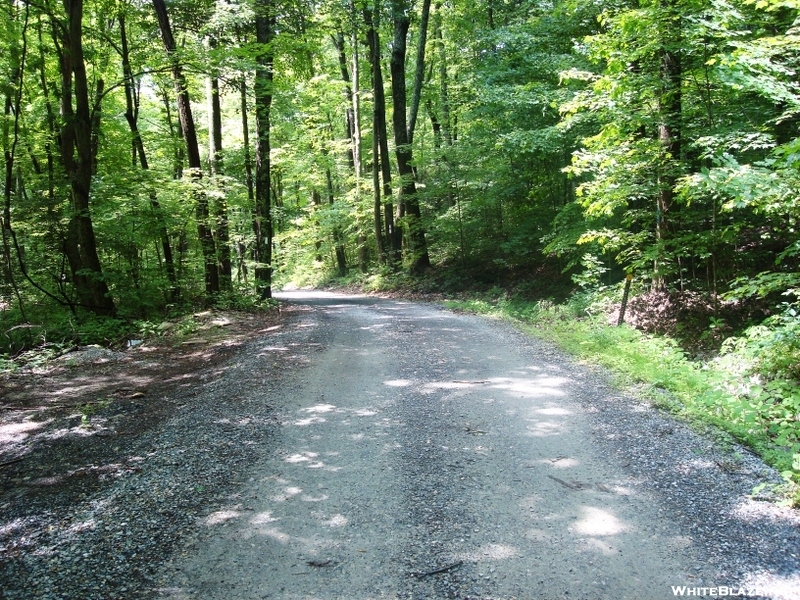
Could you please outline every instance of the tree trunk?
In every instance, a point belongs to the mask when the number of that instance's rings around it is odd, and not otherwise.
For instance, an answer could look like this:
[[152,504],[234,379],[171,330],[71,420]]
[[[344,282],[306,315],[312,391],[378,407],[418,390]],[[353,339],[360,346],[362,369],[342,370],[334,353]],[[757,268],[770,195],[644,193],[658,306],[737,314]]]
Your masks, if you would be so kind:
[[421,94],[424,78],[425,53],[427,40],[427,33],[429,20],[431,0],[424,0],[423,3],[418,43],[414,86],[408,124],[408,132],[407,136],[409,145],[413,144],[414,135],[421,99]]
[[[71,184],[71,207],[73,212],[65,245],[73,277],[73,282],[81,304],[99,315],[112,315],[115,311],[115,306],[104,278],[98,254],[90,209],[90,199],[93,163],[92,152],[92,122],[87,75],[84,62],[82,36],[83,0],[63,0],[67,22],[61,31],[63,47],[60,56],[62,91],[62,161]],[[72,105],[73,95],[75,102],[74,111]]]
[[[24,24],[22,34],[22,52],[17,51],[16,44],[11,46],[10,51],[12,70],[5,98],[3,128],[3,138],[5,173],[4,198],[2,216],[0,216],[0,230],[2,234],[3,256],[3,266],[6,273],[6,279],[14,291],[22,319],[27,324],[28,320],[23,301],[16,280],[14,272],[10,239],[14,234],[11,223],[12,190],[17,146],[19,141],[19,135],[23,76],[27,51],[26,36],[29,18],[29,6],[26,5]],[[10,128],[13,122],[13,134]]]
[[353,92],[345,51],[344,35],[341,30],[337,30],[336,35],[332,37],[337,50],[341,76],[345,86],[343,91],[346,104],[345,115],[345,133],[346,137],[349,141],[349,146],[347,152],[348,163],[351,168],[356,170],[355,158],[357,154],[355,147],[355,129],[353,105]]
[[173,153],[173,179],[181,179],[183,176],[183,171],[185,155],[185,145],[181,126],[179,121],[175,124],[172,117],[172,104],[170,98],[170,94],[168,90],[160,87],[159,90],[161,99],[164,105],[166,122],[170,137]]
[[436,151],[434,160],[438,164],[441,158],[439,152],[441,150],[442,142],[441,125],[434,111],[432,102],[429,98],[426,103],[426,109],[428,113],[432,128],[434,147]]
[[386,252],[386,244],[383,232],[382,203],[381,198],[379,155],[379,140],[378,127],[377,110],[374,106],[373,111],[372,159],[372,169],[373,197],[374,201],[373,206],[374,228],[378,258],[380,263],[384,265],[387,261]]
[[248,200],[252,203],[255,197],[254,192],[254,186],[250,142],[247,97],[247,83],[243,74],[240,83],[240,94],[244,159],[245,177],[248,196]]
[[410,21],[407,12],[407,7],[404,0],[393,0],[394,22],[394,37],[390,64],[392,79],[393,113],[393,124],[399,175],[401,182],[401,194],[398,210],[399,220],[404,218],[408,228],[409,249],[411,257],[411,271],[418,274],[431,265],[421,221],[421,214],[412,165],[412,148],[408,136],[409,131],[406,120],[406,93],[405,70],[406,42]]
[[[354,97],[345,51],[344,33],[338,29],[333,39],[338,53],[340,70],[345,87],[344,94],[347,105],[345,119],[345,131],[349,144],[347,155],[349,165],[353,170],[358,185],[359,169],[360,171],[360,152],[357,148],[357,141],[354,105],[355,105]],[[333,234],[338,274],[343,277],[347,272],[346,254],[344,250],[342,230],[338,226],[334,227]],[[330,206],[334,204],[334,190],[331,172],[330,168],[326,168],[326,173],[329,201]]]
[[358,188],[360,177],[363,171],[363,165],[361,145],[360,104],[360,75],[358,45],[355,31],[356,27],[354,21],[352,68],[352,75],[353,91],[352,98],[353,120],[353,142],[355,169],[356,185]]
[[[661,7],[665,14],[662,18],[663,36],[661,47],[659,51],[659,76],[661,88],[659,92],[659,105],[660,121],[658,127],[658,138],[662,145],[665,155],[659,176],[656,223],[656,235],[657,243],[663,253],[663,246],[669,235],[671,216],[670,212],[673,206],[674,190],[680,169],[681,153],[682,77],[682,68],[679,50],[682,37],[680,20],[673,19],[679,12],[675,0],[664,0]],[[662,255],[655,260],[653,285],[657,288],[664,288],[667,284],[663,266],[667,259]]]
[[100,141],[100,130],[102,111],[102,101],[104,90],[104,81],[101,77],[96,80],[95,101],[91,114],[91,144],[92,176],[97,175],[98,169],[97,159],[99,151]]
[[448,84],[448,72],[446,56],[443,39],[440,9],[441,5],[436,5],[437,11],[434,20],[434,32],[435,42],[438,52],[439,65],[440,97],[439,101],[441,118],[438,120],[442,137],[447,147],[452,146],[453,141],[453,137],[451,133],[451,115]]
[[[247,90],[247,84],[245,75],[242,75],[240,82],[240,95],[242,127],[244,158],[245,179],[249,204],[254,207],[255,197],[252,159],[250,145],[250,137],[248,115]],[[248,272],[245,257],[247,254],[247,247],[242,241],[237,244],[238,267],[237,280],[243,281],[246,286],[248,279]]]
[[254,223],[256,268],[255,273],[257,291],[262,300],[271,297],[272,257],[271,180],[271,164],[270,160],[271,144],[270,137],[274,55],[271,45],[275,34],[271,0],[256,0],[256,38],[262,50],[258,53],[255,86],[257,131],[258,138],[256,160],[256,195]]
[[56,125],[56,121],[50,94],[50,88],[47,80],[45,54],[42,32],[42,24],[40,20],[37,24],[37,31],[39,51],[39,74],[41,87],[45,105],[47,129],[48,134],[45,140],[44,147],[47,159],[48,193],[48,215],[54,218],[55,196],[55,163],[53,145],[53,141],[57,139]]
[[[222,128],[219,82],[219,75],[215,67],[211,72],[207,79],[207,86],[209,126],[209,155],[212,175],[223,175]],[[225,194],[223,193],[216,205],[215,215],[216,223],[216,234],[220,288],[223,291],[232,291],[232,271],[228,214]],[[210,37],[208,41],[209,49],[213,50],[217,45],[215,38]]]
[[[334,225],[333,234],[335,252],[337,264],[337,268],[339,276],[344,277],[347,273],[347,265],[346,256],[343,243],[343,236],[341,230],[338,225]],[[329,205],[334,205],[334,189],[332,176],[330,168],[326,168],[326,176],[328,195]]]
[[[382,179],[383,199],[383,230],[382,235],[383,247],[378,247],[386,262],[394,268],[399,264],[401,239],[394,220],[394,210],[392,201],[391,178],[386,120],[386,104],[381,64],[380,41],[378,30],[379,24],[379,10],[375,11],[374,16],[365,8],[364,16],[367,27],[367,36],[372,74],[373,100],[373,147],[377,146],[377,151],[373,153],[373,161],[380,166],[380,174]],[[376,211],[380,214],[380,200],[376,197]],[[376,227],[378,226],[380,217],[376,215]]]
[[[179,117],[187,154],[188,165],[192,172],[192,177],[198,180],[202,178],[202,167],[196,131],[187,84],[182,68],[175,53],[176,46],[164,0],[152,0],[158,21],[163,44],[170,59],[177,98]],[[196,194],[196,216],[198,233],[204,262],[205,284],[206,295],[211,296],[219,291],[219,273],[214,239],[209,223],[209,210],[207,197],[199,188]]]
[[[314,207],[315,214],[320,208],[322,204],[321,196],[318,190],[315,187],[312,191],[312,203]],[[315,242],[315,249],[316,251],[315,262],[321,264],[323,263],[323,259],[320,252],[322,247],[322,240],[318,238]]]

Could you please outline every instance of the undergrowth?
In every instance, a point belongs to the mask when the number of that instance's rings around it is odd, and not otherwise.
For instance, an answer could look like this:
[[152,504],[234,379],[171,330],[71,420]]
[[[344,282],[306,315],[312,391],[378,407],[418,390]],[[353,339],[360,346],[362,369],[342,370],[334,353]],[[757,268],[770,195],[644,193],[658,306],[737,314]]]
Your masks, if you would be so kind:
[[250,290],[238,290],[219,294],[210,300],[198,300],[169,305],[142,315],[121,312],[113,317],[95,315],[88,311],[80,310],[71,311],[66,307],[45,303],[28,305],[24,318],[17,308],[0,309],[0,374],[13,372],[22,367],[37,368],[45,366],[54,359],[78,347],[96,345],[108,348],[124,348],[129,340],[169,336],[184,336],[193,333],[198,327],[197,310],[206,308],[214,310],[253,311],[267,310],[277,305],[277,301],[270,299],[263,300]]
[[582,292],[564,304],[523,300],[505,295],[460,301],[448,301],[451,307],[513,320],[533,335],[554,342],[568,352],[582,359],[610,368],[625,383],[643,383],[649,386],[651,399],[658,405],[694,422],[714,425],[753,449],[780,472],[785,483],[776,490],[787,504],[800,506],[800,388],[794,378],[798,350],[794,335],[795,328],[800,328],[800,318],[791,308],[780,318],[747,330],[742,336],[727,340],[719,357],[694,361],[672,338],[644,333],[626,325],[618,327],[610,324],[607,315],[609,305],[617,300],[616,293],[594,294]]

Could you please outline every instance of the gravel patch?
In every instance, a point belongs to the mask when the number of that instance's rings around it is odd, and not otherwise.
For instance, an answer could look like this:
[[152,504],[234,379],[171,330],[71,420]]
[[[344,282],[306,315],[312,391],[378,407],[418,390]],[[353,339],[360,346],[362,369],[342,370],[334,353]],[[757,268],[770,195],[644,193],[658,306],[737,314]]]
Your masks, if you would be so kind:
[[[16,385],[8,391],[0,434],[8,464],[3,470],[0,529],[0,597],[9,599],[76,600],[152,598],[158,572],[169,556],[192,545],[194,529],[207,504],[228,493],[268,442],[277,422],[274,407],[262,400],[288,374],[306,363],[306,349],[296,345],[281,354],[250,353],[250,344],[212,347],[196,341],[189,352],[155,352],[151,346],[112,371],[89,370],[50,371],[57,385],[41,374],[28,380],[47,390],[44,398],[34,398],[30,387]],[[90,349],[81,353],[91,365],[102,364],[110,355]],[[106,379],[118,384],[102,388],[109,401],[96,405],[98,388]],[[116,363],[122,361],[121,353],[112,353]],[[136,374],[133,384],[127,377]]]
[[[509,342],[545,360],[550,372],[561,373],[572,382],[570,392],[583,406],[592,424],[592,442],[605,453],[615,456],[629,474],[632,488],[659,504],[664,521],[676,523],[696,558],[696,573],[707,572],[704,586],[722,586],[748,593],[748,597],[787,599],[800,599],[800,512],[795,509],[778,507],[767,498],[752,494],[760,484],[782,484],[781,476],[746,447],[730,442],[720,443],[711,429],[699,433],[686,423],[632,394],[625,394],[611,384],[613,376],[602,368],[577,364],[573,358],[548,343],[533,339],[504,324],[498,326],[508,329]],[[680,583],[691,586],[693,581]]]

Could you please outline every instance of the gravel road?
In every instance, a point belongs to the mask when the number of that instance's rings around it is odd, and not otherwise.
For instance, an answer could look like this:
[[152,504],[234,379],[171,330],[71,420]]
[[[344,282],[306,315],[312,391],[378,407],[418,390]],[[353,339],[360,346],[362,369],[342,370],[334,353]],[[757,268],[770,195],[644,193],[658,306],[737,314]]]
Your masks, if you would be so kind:
[[128,465],[138,464],[101,490],[82,498],[64,514],[37,516],[41,534],[32,532],[31,518],[3,519],[4,527],[28,529],[30,552],[0,566],[0,597],[77,600],[147,598],[180,600],[321,599],[363,600],[380,598],[485,600],[616,599],[654,600],[682,595],[744,595],[782,600],[800,600],[800,519],[796,512],[748,497],[754,486],[777,476],[743,449],[720,449],[712,440],[610,387],[603,373],[575,364],[553,347],[525,336],[507,325],[411,302],[316,292],[280,293],[297,314],[284,326],[254,337],[200,388],[163,399],[182,408],[144,439],[130,442]]
[[725,468],[731,459],[681,425],[620,397],[596,376],[572,365],[554,349],[525,337],[502,324],[411,303],[320,294],[286,293],[281,298],[310,306],[291,333],[262,340],[251,349],[250,367],[257,372],[259,357],[287,351],[292,343],[318,345],[307,366],[276,392],[282,427],[269,441],[246,482],[204,517],[196,546],[165,569],[162,597],[217,599],[518,598],[674,598],[672,587],[757,587],[777,598],[798,598],[797,516],[746,500],[751,479],[770,475],[756,460],[742,458]]

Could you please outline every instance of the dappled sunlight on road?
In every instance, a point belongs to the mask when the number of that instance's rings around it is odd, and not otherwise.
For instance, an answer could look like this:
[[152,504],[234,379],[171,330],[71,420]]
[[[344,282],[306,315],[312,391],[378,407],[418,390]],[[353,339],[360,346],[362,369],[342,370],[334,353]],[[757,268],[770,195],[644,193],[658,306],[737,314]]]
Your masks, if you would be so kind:
[[365,331],[374,331],[385,327],[388,325],[385,323],[379,323],[381,324],[377,324],[369,326],[360,327],[359,329]]
[[349,522],[347,518],[340,514],[335,514],[332,518],[324,520],[321,523],[322,525],[333,528],[343,527],[347,525]]
[[526,419],[528,421],[532,421],[534,425],[529,425],[526,427],[528,436],[533,437],[545,437],[561,435],[568,432],[568,428],[564,423],[560,422]]
[[535,378],[489,378],[489,383],[492,388],[502,390],[519,395],[523,397],[535,398],[547,396],[566,396],[565,392],[561,389],[563,385],[567,383],[567,379],[547,376]]
[[207,526],[213,526],[221,524],[233,519],[240,517],[242,513],[238,510],[229,509],[227,510],[219,510],[207,516],[204,520],[204,524]]
[[521,553],[519,548],[511,545],[496,543],[492,543],[479,547],[472,551],[459,553],[453,555],[454,559],[477,563],[483,561],[496,561],[519,557]]
[[265,511],[257,514],[250,519],[250,524],[258,526],[267,524],[278,521],[279,519],[272,516],[272,511]]
[[576,467],[580,465],[581,461],[574,457],[557,456],[555,457],[542,459],[536,462],[543,465],[552,467],[556,469],[567,469]]
[[310,468],[319,468],[324,466],[324,462],[317,460],[319,453],[305,451],[305,452],[293,454],[283,460],[286,462],[295,464],[304,463]]
[[268,538],[282,545],[288,545],[292,540],[293,537],[275,528],[269,527],[264,528],[260,527],[250,532],[247,532],[251,534],[246,537],[250,537],[253,535],[260,535]]
[[257,356],[263,356],[267,353],[272,352],[285,352],[290,350],[290,348],[283,346],[277,346],[271,345],[269,346],[264,346],[260,348],[260,352]]
[[301,419],[294,422],[294,425],[301,426],[307,426],[315,424],[327,422],[325,418],[315,416],[304,419]]
[[29,436],[33,432],[43,428],[50,423],[52,419],[41,421],[34,421],[28,420],[18,423],[11,423],[0,425],[0,450],[2,450],[2,444],[8,444],[19,443]]
[[322,494],[318,496],[312,496],[308,494],[302,496],[302,500],[305,502],[323,502],[329,499],[329,496],[326,494]]
[[756,572],[747,576],[741,584],[744,587],[751,588],[763,596],[774,598],[776,600],[798,600],[800,597],[800,573],[781,574],[766,572]]
[[311,407],[304,408],[300,409],[300,412],[313,413],[327,413],[332,412],[336,410],[336,406],[329,404],[318,404]]
[[565,416],[572,415],[573,411],[560,407],[547,407],[549,408],[535,409],[533,411],[534,413],[539,414],[551,416]]
[[392,380],[384,381],[384,385],[392,387],[408,387],[414,384],[412,381],[404,379],[398,379]]
[[377,415],[379,411],[373,409],[365,408],[363,409],[358,409],[353,412],[354,416],[364,417],[368,417]]
[[607,557],[613,557],[619,554],[621,550],[618,545],[614,543],[615,540],[604,537],[591,537],[587,538],[582,538],[575,540],[575,548],[577,552],[590,554],[593,553],[603,555]]
[[576,530],[580,533],[591,536],[603,536],[616,535],[630,530],[630,526],[619,519],[612,513],[607,510],[595,507],[583,507],[581,517],[575,525]]

